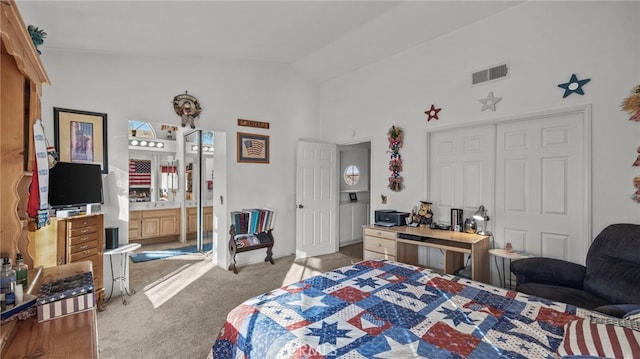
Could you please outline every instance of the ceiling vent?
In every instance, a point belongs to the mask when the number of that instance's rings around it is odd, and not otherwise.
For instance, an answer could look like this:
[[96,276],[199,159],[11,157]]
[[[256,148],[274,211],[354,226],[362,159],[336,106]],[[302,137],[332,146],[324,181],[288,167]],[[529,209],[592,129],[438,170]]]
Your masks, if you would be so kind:
[[503,64],[497,65],[492,67],[477,71],[472,74],[472,86],[494,81],[507,78],[509,77],[509,73],[508,62]]

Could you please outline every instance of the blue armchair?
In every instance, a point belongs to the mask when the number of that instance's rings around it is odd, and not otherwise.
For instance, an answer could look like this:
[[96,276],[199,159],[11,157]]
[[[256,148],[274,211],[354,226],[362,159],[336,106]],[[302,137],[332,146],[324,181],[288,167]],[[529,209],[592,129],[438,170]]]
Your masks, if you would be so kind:
[[516,290],[528,294],[566,303],[618,317],[622,317],[627,313],[640,308],[640,225],[630,224],[614,224],[607,227],[595,238],[588,251],[585,266],[557,259],[538,257],[512,261],[510,269],[516,276]]

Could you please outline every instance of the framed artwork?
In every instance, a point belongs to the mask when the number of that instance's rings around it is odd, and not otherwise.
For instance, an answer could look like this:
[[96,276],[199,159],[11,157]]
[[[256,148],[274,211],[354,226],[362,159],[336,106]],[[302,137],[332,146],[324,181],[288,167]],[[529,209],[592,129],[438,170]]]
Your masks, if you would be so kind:
[[252,134],[239,132],[237,134],[237,162],[256,163],[261,163],[268,164],[270,160],[269,135]]
[[357,201],[357,194],[354,192],[353,192],[349,193],[349,195],[350,201],[355,202]]
[[102,173],[108,173],[107,128],[107,114],[60,108],[54,107],[54,130],[55,148],[59,155],[59,161],[66,162],[97,163],[101,165],[102,169]]

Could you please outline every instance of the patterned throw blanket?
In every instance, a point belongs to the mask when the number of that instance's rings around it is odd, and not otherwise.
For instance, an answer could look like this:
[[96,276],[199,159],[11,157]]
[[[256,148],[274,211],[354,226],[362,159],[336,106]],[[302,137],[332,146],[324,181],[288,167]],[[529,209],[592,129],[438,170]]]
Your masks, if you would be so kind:
[[437,358],[555,358],[564,333],[563,327],[567,322],[598,315],[573,306],[498,288],[485,284],[435,272],[419,267],[390,261],[370,260],[318,275],[250,299],[231,311],[213,346],[210,357],[221,358],[410,358],[418,357]]

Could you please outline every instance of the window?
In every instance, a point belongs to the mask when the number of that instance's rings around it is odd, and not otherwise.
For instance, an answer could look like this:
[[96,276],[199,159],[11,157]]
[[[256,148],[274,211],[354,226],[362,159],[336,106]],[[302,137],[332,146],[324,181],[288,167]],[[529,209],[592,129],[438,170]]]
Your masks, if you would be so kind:
[[360,175],[358,167],[354,165],[350,165],[345,169],[344,174],[344,180],[347,185],[352,186],[356,185],[358,183]]
[[149,123],[142,121],[129,120],[129,137],[148,138],[156,138],[155,132],[153,128]]

